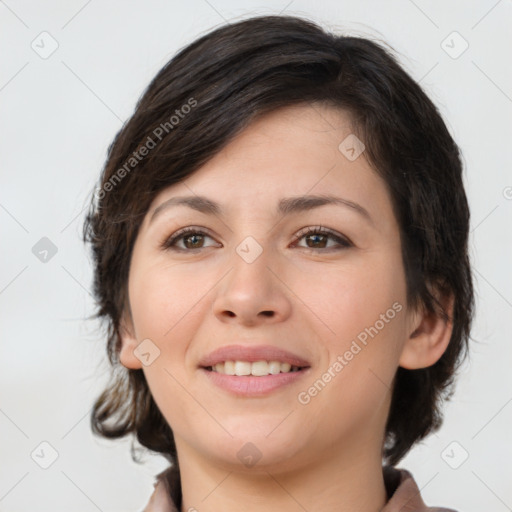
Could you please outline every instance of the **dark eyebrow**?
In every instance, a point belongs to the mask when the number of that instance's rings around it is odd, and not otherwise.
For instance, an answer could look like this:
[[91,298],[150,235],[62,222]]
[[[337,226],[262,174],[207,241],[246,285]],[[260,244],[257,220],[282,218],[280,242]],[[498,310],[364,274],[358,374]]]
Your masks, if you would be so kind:
[[[368,221],[372,224],[375,224],[367,210],[359,204],[352,201],[335,196],[329,195],[308,195],[285,198],[281,199],[278,204],[278,213],[282,215],[287,215],[298,212],[307,211],[324,205],[333,204],[349,207],[363,216]],[[183,205],[205,214],[214,215],[222,215],[222,209],[219,204],[203,196],[183,196],[170,198],[154,209],[150,220],[150,224],[159,213],[173,206]]]
[[280,200],[278,210],[283,216],[291,213],[310,210],[322,206],[332,204],[348,207],[359,213],[361,215],[372,224],[374,224],[373,220],[368,211],[359,204],[349,200],[335,196],[329,195],[309,195],[286,198]]
[[160,212],[173,206],[184,205],[202,213],[214,215],[221,215],[221,209],[218,204],[203,196],[181,196],[179,197],[174,197],[167,200],[155,208],[151,216],[150,224]]

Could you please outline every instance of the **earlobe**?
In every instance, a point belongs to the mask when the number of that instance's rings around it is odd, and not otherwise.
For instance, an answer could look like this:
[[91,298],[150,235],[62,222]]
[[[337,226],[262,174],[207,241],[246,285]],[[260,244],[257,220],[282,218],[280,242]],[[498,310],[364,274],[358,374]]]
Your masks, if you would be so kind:
[[134,351],[139,343],[134,333],[134,330],[130,322],[126,322],[124,316],[120,324],[120,333],[121,345],[119,353],[119,359],[122,365],[129,369],[142,369],[142,363],[139,358],[136,357]]
[[417,369],[430,367],[438,361],[446,350],[450,341],[453,329],[453,315],[454,297],[452,293],[448,296],[444,296],[440,301],[449,317],[448,322],[439,315],[435,313],[424,311],[418,316],[413,328],[403,348],[399,362],[399,366],[406,369]]

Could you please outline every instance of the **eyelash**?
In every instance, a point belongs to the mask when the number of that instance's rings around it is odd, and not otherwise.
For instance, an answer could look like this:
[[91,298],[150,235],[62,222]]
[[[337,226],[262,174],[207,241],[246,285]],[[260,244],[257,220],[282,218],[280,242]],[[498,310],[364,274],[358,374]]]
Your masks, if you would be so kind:
[[[319,226],[304,228],[294,237],[293,242],[295,243],[306,236],[315,234],[326,235],[330,236],[335,241],[339,244],[340,247],[320,248],[323,252],[329,252],[333,250],[339,250],[346,249],[353,246],[353,245],[348,238],[339,236],[334,232],[320,225]],[[189,235],[194,234],[212,238],[209,234],[198,228],[191,226],[190,227],[184,228],[178,231],[169,237],[165,238],[159,247],[164,250],[171,250],[185,252],[191,252],[203,249],[206,247],[201,247],[193,249],[181,248],[176,247],[175,243]],[[314,251],[319,249],[308,247],[300,247],[303,249]]]

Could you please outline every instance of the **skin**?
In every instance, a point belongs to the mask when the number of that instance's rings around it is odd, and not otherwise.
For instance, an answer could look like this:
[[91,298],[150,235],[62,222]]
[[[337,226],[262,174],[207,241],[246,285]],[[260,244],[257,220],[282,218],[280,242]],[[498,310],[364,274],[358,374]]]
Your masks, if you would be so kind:
[[[399,365],[411,369],[431,366],[441,357],[450,340],[452,325],[435,316],[408,308],[399,230],[385,183],[372,169],[363,155],[351,162],[337,147],[352,132],[347,114],[330,106],[309,104],[281,109],[258,119],[193,175],[157,194],[144,220],[134,246],[129,277],[130,314],[125,315],[120,358],[124,367],[143,370],[154,399],[174,433],[180,465],[184,512],[193,506],[202,512],[245,510],[251,512],[272,510],[379,511],[387,501],[383,478],[381,453],[394,376]],[[198,368],[199,359],[216,348],[234,343],[275,345],[292,351],[311,362],[307,374],[295,383],[258,398],[239,398],[211,384]],[[366,327],[373,326],[397,302],[403,308],[305,405],[297,397],[326,372]],[[372,223],[351,208],[328,205],[286,216],[275,214],[280,198],[307,194],[330,194],[356,202],[370,212]],[[173,196],[203,195],[221,204],[224,216],[201,213],[182,205],[164,209],[150,222],[153,210]],[[186,225],[200,228],[208,234],[198,241],[190,236],[177,242],[182,252],[160,248],[161,242]],[[350,240],[352,246],[344,247],[325,235],[293,238],[304,228],[321,225]],[[250,264],[235,249],[247,236],[253,236],[264,252]],[[161,352],[149,366],[144,366],[133,351],[147,337]],[[243,464],[236,453],[249,441],[261,452],[261,459],[251,468]],[[451,316],[452,298],[442,299]]]

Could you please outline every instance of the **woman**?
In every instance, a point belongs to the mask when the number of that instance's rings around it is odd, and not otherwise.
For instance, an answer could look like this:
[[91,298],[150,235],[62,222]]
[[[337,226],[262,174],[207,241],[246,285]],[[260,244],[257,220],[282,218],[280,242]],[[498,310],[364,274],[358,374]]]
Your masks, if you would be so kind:
[[93,432],[112,439],[134,433],[142,445],[166,457],[171,467],[160,474],[146,511],[319,510],[405,511],[452,510],[427,507],[410,472],[394,467],[416,443],[442,425],[441,404],[453,387],[454,374],[466,353],[474,305],[471,271],[467,251],[469,216],[458,149],[435,106],[386,49],[370,40],[329,34],[310,21],[290,16],[262,16],[221,27],[182,49],[153,79],[130,119],[115,137],[84,228],[84,237],[93,247],[98,315],[109,321],[108,354],[114,370],[112,383],[97,400],[92,415]]

